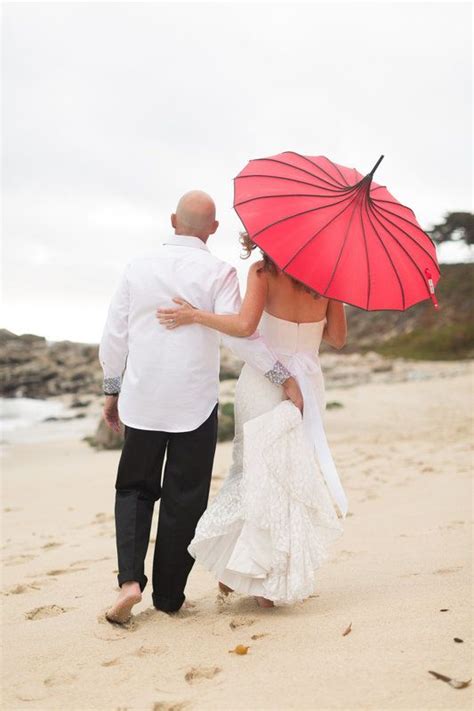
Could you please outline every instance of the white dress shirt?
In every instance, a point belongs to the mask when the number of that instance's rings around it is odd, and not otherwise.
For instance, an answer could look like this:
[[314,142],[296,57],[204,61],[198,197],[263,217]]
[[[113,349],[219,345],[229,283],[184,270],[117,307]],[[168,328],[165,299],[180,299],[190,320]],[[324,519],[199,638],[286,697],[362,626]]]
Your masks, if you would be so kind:
[[[241,301],[236,269],[213,255],[203,241],[196,237],[172,235],[153,253],[133,260],[126,267],[110,306],[99,350],[99,357],[104,373],[104,392],[109,395],[120,392],[118,405],[121,422],[133,428],[174,432],[193,431],[207,419],[218,401],[220,360],[219,355],[220,333],[197,323],[169,330],[158,322],[156,315],[157,308],[176,306],[172,299],[179,296],[201,310],[225,314],[239,313]],[[222,337],[225,344],[242,359],[265,374],[275,384],[281,384],[290,374],[256,332],[251,338]]]

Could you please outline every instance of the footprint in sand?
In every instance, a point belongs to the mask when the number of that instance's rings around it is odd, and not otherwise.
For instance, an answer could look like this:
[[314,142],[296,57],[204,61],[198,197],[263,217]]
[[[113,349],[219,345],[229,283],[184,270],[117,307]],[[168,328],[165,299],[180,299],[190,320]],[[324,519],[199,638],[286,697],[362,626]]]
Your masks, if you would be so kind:
[[400,576],[398,577],[405,578],[417,576],[421,574],[420,572],[412,572],[414,573],[409,573],[403,574]]
[[26,693],[16,694],[16,698],[21,701],[28,702],[36,701],[40,701],[44,700],[47,696],[42,696],[37,693],[33,695],[33,694]]
[[46,543],[40,547],[44,550],[48,550],[62,546],[63,544],[59,542],[55,541],[51,541]]
[[143,645],[137,649],[133,654],[134,656],[143,657],[151,655],[160,655],[166,652],[167,648],[164,646],[149,646]]
[[17,555],[11,556],[5,559],[4,564],[6,566],[11,566],[23,564],[32,560],[37,556],[30,554],[23,554],[21,555]]
[[447,574],[454,573],[462,569],[464,567],[462,566],[454,566],[452,567],[442,568],[431,572],[434,574],[441,575]]
[[95,524],[101,524],[109,522],[114,520],[114,515],[101,512],[96,514],[94,520],[90,523]]
[[220,667],[215,666],[213,667],[193,667],[185,673],[185,680],[190,684],[200,681],[204,679],[211,679],[215,677],[218,673],[222,671]]
[[223,612],[227,606],[229,602],[231,602],[235,594],[231,592],[227,593],[219,590],[216,594],[216,603],[219,609],[219,612]]
[[31,620],[37,620],[46,618],[53,617],[60,615],[74,608],[65,608],[61,606],[53,604],[53,605],[42,606],[33,609],[25,613],[26,619]]
[[233,629],[237,629],[237,628],[249,626],[255,623],[256,619],[254,618],[238,617],[234,617],[229,623],[230,628]]
[[2,593],[4,596],[22,594],[28,592],[32,590],[39,590],[42,588],[38,584],[33,583],[29,584],[19,584],[15,585]]
[[43,680],[44,685],[48,687],[53,687],[62,685],[69,684],[76,680],[77,676],[73,674],[67,673],[63,673],[59,672],[50,676]]
[[45,573],[49,576],[54,576],[77,572],[87,570],[87,567],[84,567],[84,564],[93,563],[112,559],[108,556],[98,559],[88,559],[76,561],[70,564],[70,566],[66,569],[54,569]]
[[340,550],[337,554],[331,561],[331,562],[336,563],[342,562],[352,557],[357,556],[358,552],[347,550]]
[[365,498],[361,500],[361,503],[363,503],[367,501],[378,499],[379,497],[376,493],[372,492],[368,492]]
[[49,576],[55,576],[82,571],[87,570],[87,568],[83,567],[74,567],[76,568],[62,569],[55,569],[51,570],[46,573]]
[[110,660],[109,660],[102,662],[101,661],[101,666],[106,667],[110,667],[114,666],[119,665],[121,661],[120,658],[115,658]]
[[94,632],[94,636],[98,639],[105,641],[117,641],[126,638],[130,632],[137,630],[137,623],[133,617],[127,622],[123,624],[117,624],[109,622],[105,617],[105,614],[108,608],[105,608],[97,617],[97,621],[101,627],[98,630]]
[[177,612],[171,613],[174,618],[181,619],[187,619],[197,617],[199,613],[196,607],[196,604],[188,601],[185,601],[184,605],[180,608]]
[[456,520],[450,522],[446,525],[438,527],[438,530],[456,530],[463,527],[464,526],[466,522],[462,520]]

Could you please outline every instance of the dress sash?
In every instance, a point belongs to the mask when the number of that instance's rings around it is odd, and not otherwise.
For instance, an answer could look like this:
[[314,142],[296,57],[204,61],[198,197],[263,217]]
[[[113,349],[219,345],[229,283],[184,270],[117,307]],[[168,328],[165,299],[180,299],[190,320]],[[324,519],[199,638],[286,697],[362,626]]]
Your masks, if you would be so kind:
[[313,353],[301,351],[287,355],[288,361],[287,367],[294,375],[300,387],[304,401],[303,418],[303,425],[305,433],[310,444],[315,450],[321,471],[328,487],[329,491],[343,518],[345,518],[348,507],[348,500],[340,480],[329,446],[324,428],[320,407],[310,377],[319,375],[323,379],[319,358],[315,358]]

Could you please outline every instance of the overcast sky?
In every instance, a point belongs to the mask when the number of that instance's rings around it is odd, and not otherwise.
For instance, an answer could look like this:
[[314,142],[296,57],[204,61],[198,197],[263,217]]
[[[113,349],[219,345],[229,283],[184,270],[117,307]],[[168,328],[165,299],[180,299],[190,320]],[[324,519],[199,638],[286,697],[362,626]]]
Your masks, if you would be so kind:
[[[358,3],[292,3],[5,3],[3,16],[3,135],[4,243],[3,247],[4,307],[2,325],[16,332],[34,332],[52,339],[99,341],[108,303],[122,268],[133,255],[146,252],[170,231],[169,216],[182,192],[199,187],[215,196],[221,227],[209,244],[212,250],[237,266],[239,221],[232,209],[232,179],[249,159],[289,150],[324,156],[367,173],[382,152],[386,155],[376,179],[414,210],[423,228],[429,228],[449,210],[471,210],[471,3]],[[239,273],[244,277],[248,264],[243,262]]]

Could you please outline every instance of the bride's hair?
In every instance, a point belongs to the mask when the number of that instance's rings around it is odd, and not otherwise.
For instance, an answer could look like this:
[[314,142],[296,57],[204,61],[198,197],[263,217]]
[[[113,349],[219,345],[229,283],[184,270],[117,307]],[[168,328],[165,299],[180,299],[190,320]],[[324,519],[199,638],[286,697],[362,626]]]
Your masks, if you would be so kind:
[[[253,251],[259,246],[254,243],[246,231],[242,231],[240,234],[240,240],[243,250],[241,256],[242,259],[248,259]],[[262,256],[263,264],[259,271],[265,271],[272,275],[276,275],[281,271],[270,257],[259,247]],[[323,298],[321,294],[311,289],[301,282],[289,275],[287,275],[296,289],[304,291],[312,296],[316,299]]]

